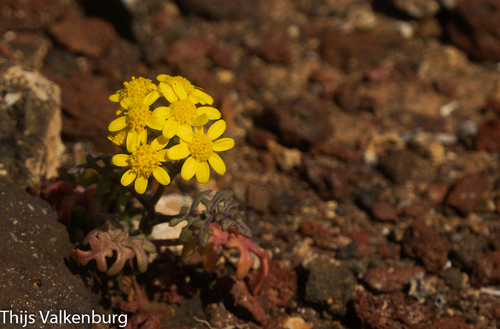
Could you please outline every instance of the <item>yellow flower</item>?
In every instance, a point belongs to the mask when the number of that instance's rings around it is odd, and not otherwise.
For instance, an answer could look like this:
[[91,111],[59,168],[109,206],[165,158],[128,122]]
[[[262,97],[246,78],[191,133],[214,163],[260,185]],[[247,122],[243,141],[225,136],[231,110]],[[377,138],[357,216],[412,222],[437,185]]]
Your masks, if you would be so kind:
[[112,157],[112,162],[113,164],[120,167],[131,167],[121,176],[121,184],[124,186],[129,186],[135,179],[134,187],[138,194],[142,194],[146,191],[148,183],[148,178],[152,173],[154,177],[161,185],[169,185],[171,181],[170,177],[166,171],[161,166],[163,162],[170,161],[167,156],[167,150],[163,149],[168,143],[168,139],[160,135],[150,144],[140,144],[130,155],[126,154],[118,154]]
[[126,148],[126,141],[127,135],[130,129],[127,127],[123,129],[116,132],[112,132],[111,135],[108,136],[108,139],[116,145],[122,148]]
[[159,89],[170,103],[174,103],[180,100],[190,99],[194,104],[200,103],[203,105],[207,104],[209,105],[213,104],[213,98],[207,94],[200,88],[191,84],[191,82],[185,78],[180,76],[170,76],[165,74],[161,74],[156,77],[159,82],[160,80]]
[[181,139],[181,143],[169,149],[167,154],[170,160],[179,160],[188,157],[182,167],[181,172],[181,177],[186,180],[191,179],[196,173],[196,179],[201,183],[205,183],[209,180],[210,174],[209,163],[218,174],[224,174],[226,170],[226,166],[220,156],[213,151],[218,152],[228,150],[234,146],[234,140],[231,138],[224,138],[213,141],[222,135],[226,128],[226,122],[223,120],[219,120],[212,125],[205,134],[202,127],[196,127],[194,134],[191,128],[184,127],[180,128],[177,134]]
[[125,110],[125,115],[114,120],[110,123],[108,128],[110,132],[114,133],[124,129],[129,128],[126,138],[126,147],[129,152],[134,151],[141,143],[146,145],[147,139],[147,131],[146,127],[161,131],[166,119],[152,114],[150,110],[150,106],[158,98],[152,93],[141,99],[129,98],[123,99],[120,103]]
[[151,80],[140,77],[137,79],[134,77],[132,77],[132,80],[128,82],[124,82],[124,88],[119,90],[114,94],[109,97],[109,100],[113,102],[120,102],[126,98],[136,98],[140,99],[145,97],[152,92],[158,93],[158,99],[159,95],[157,89],[157,85],[153,84]]
[[215,108],[208,106],[204,106],[197,108],[191,100],[185,99],[171,104],[169,107],[159,107],[153,111],[153,115],[167,119],[162,130],[163,135],[168,138],[175,136],[181,127],[189,128],[191,126],[204,126],[209,120],[218,120],[221,116],[220,112]]

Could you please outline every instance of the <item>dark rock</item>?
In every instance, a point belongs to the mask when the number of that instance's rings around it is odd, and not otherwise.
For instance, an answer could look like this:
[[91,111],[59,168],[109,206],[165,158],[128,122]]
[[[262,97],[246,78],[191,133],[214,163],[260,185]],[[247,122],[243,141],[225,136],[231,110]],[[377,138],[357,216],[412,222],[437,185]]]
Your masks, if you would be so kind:
[[77,11],[69,11],[66,15],[63,20],[50,24],[49,31],[58,42],[74,52],[97,58],[101,56],[112,43],[116,41],[119,37],[112,24],[102,19],[95,17],[82,17]]
[[411,226],[405,231],[404,237],[402,243],[402,248],[406,255],[414,258],[418,258],[420,261],[429,272],[433,273],[441,271],[448,259],[448,254],[451,248],[449,242],[430,227],[426,225],[423,219],[418,218],[413,221]]
[[363,279],[370,287],[377,292],[385,292],[402,291],[408,281],[419,273],[425,274],[425,269],[420,266],[416,266],[409,264],[405,264],[405,266],[400,268],[396,268],[384,266],[375,268],[369,269]]
[[267,105],[261,117],[255,119],[256,126],[269,130],[277,135],[282,145],[291,148],[297,148],[301,150],[308,150],[311,146],[321,142],[331,135],[333,130],[328,117],[328,108],[332,106],[325,101],[306,97],[286,100],[274,105]]
[[319,83],[322,89],[322,96],[328,99],[334,96],[338,89],[339,88],[340,80],[339,74],[332,70],[321,69],[313,72],[309,78],[309,81]]
[[334,199],[340,201],[346,200],[349,196],[352,190],[348,180],[347,173],[343,168],[335,167],[330,168],[325,166],[318,165],[312,158],[304,157],[303,161],[306,169],[306,173],[309,180],[318,193],[323,199],[328,200]]
[[8,59],[14,59],[21,62],[31,68],[39,69],[43,66],[45,58],[52,44],[48,38],[41,33],[31,32],[16,32],[13,38],[6,42],[6,48],[11,54]]
[[238,324],[238,318],[225,308],[224,307],[220,307],[216,304],[210,304],[205,310],[208,316],[208,321],[210,325],[216,328],[224,328],[228,326],[234,326]]
[[407,150],[398,150],[385,153],[380,157],[378,164],[379,167],[388,178],[397,184],[403,183],[411,179],[416,165],[414,155],[411,151]]
[[24,187],[29,185],[57,175],[57,170],[61,162],[61,158],[64,148],[60,138],[61,126],[61,91],[59,87],[47,79],[37,71],[25,67],[16,63],[0,59],[0,115],[0,168],[2,175]]
[[248,290],[244,282],[235,278],[235,277],[226,275],[218,280],[215,289],[221,292],[224,304],[227,309],[237,316],[242,319],[254,321],[260,324],[265,324],[267,320],[266,314],[259,302]]
[[177,3],[182,10],[188,13],[207,17],[211,19],[218,20],[228,19],[231,20],[259,19],[260,15],[260,7],[257,1],[249,0],[215,0],[211,1],[195,0],[178,0]]
[[[39,311],[56,313],[60,310],[65,310],[69,313],[78,314],[91,314],[93,309],[97,306],[98,296],[91,293],[79,276],[72,274],[65,263],[70,261],[68,257],[72,247],[65,227],[58,222],[56,214],[44,200],[28,194],[17,186],[0,179],[0,208],[2,212],[0,216],[0,238],[1,250],[0,259],[3,269],[0,274],[0,310],[12,310],[18,314],[21,309],[30,314],[35,314],[37,327],[41,328],[42,322],[39,316]],[[90,328],[91,324],[65,324],[65,328]],[[45,324],[42,328],[60,328],[60,324]]]
[[484,257],[488,249],[488,241],[481,236],[473,234],[461,233],[457,233],[452,235],[450,240],[452,247],[452,251],[450,255],[450,258],[454,266],[457,266],[466,271],[472,269],[476,261]]
[[382,244],[378,246],[377,251],[377,252],[381,257],[396,260],[400,258],[401,249],[399,245],[394,243],[387,242]]
[[336,102],[342,109],[348,113],[352,114],[356,114],[363,111],[376,112],[376,105],[375,100],[371,97],[364,95],[362,95],[358,92],[359,84],[348,84],[342,86],[338,88],[334,97]]
[[461,270],[455,267],[451,267],[444,272],[443,277],[447,285],[453,289],[458,290],[465,288],[467,280],[466,279],[466,274],[460,271]]
[[489,189],[488,177],[482,174],[468,174],[457,181],[451,189],[446,199],[445,204],[455,208],[465,215],[472,213],[483,197],[485,192]]
[[457,2],[456,8],[450,12],[449,18],[447,26],[450,39],[453,44],[467,53],[475,60],[496,62],[500,60],[500,24],[497,23],[500,19],[500,7],[497,0],[471,0],[467,1],[461,1]]
[[257,211],[263,213],[269,212],[269,207],[271,200],[271,194],[265,184],[256,184],[250,184],[248,188],[247,195],[247,205]]
[[377,201],[379,202],[376,202],[371,210],[372,215],[376,220],[381,221],[396,221],[398,218],[398,212],[396,208],[392,205],[389,203],[381,201]]
[[365,187],[361,187],[357,192],[356,190],[356,203],[360,209],[361,209],[367,212],[370,212],[374,205],[377,201],[378,196],[378,192],[374,189]]
[[247,136],[248,142],[249,140],[250,144],[257,148],[266,149],[267,149],[268,141],[271,140],[277,142],[277,136],[268,130],[257,127],[252,127],[248,132]]
[[267,61],[271,63],[282,63],[289,64],[291,60],[290,46],[292,41],[289,35],[285,33],[270,33],[269,35],[265,36],[257,52],[263,58]]
[[496,118],[485,122],[480,126],[478,131],[474,140],[474,146],[476,150],[486,150],[490,152],[498,152],[500,149],[500,118]]
[[311,302],[322,305],[332,314],[345,315],[347,302],[354,296],[354,289],[357,281],[354,275],[346,263],[337,264],[317,258],[308,266],[310,271],[308,279],[306,283],[306,299]]
[[473,271],[471,277],[471,282],[474,286],[479,287],[490,285],[496,285],[500,283],[500,250],[496,250],[491,252],[485,257],[478,259],[473,268]]
[[0,4],[0,34],[2,34],[8,30],[32,30],[38,30],[44,27],[49,23],[61,16],[67,9],[67,2],[63,0],[29,0],[25,1],[11,0],[3,0]]
[[311,154],[316,155],[330,155],[335,157],[341,160],[349,162],[359,160],[363,152],[353,147],[344,144],[336,143],[321,143],[313,146],[310,150]]

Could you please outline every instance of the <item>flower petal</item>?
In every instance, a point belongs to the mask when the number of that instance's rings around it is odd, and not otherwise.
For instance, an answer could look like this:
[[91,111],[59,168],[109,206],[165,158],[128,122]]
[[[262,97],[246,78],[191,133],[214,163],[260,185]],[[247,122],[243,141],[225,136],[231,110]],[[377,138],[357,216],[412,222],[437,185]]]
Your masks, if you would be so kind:
[[148,183],[148,179],[145,177],[141,175],[139,175],[136,179],[134,185],[134,187],[137,193],[142,194],[146,191]]
[[226,167],[224,162],[221,157],[217,154],[216,153],[212,153],[208,160],[213,169],[219,174],[222,175],[226,172]]
[[131,170],[127,170],[122,176],[121,179],[121,183],[123,186],[127,186],[131,184],[137,176],[138,175]]
[[112,163],[117,166],[122,167],[130,166],[129,165],[128,161],[129,155],[123,154],[118,154],[112,157]]
[[149,106],[155,102],[159,97],[160,96],[158,92],[158,91],[155,90],[151,92],[146,96],[145,97],[142,102],[144,103],[142,104]]
[[203,106],[198,108],[197,109],[197,114],[200,115],[204,113],[205,114],[207,114],[209,119],[212,120],[217,120],[221,118],[221,114],[220,111],[213,107],[207,106]]
[[151,142],[151,148],[157,151],[163,149],[168,144],[170,139],[169,139],[162,135],[161,135],[155,139]]
[[167,80],[170,76],[166,74],[161,74],[157,76],[157,80],[161,82],[163,82]]
[[128,98],[125,98],[120,101],[120,105],[125,109],[126,109],[131,106],[136,104],[136,99],[130,97],[126,97]]
[[201,104],[204,105],[206,104],[211,105],[213,104],[213,99],[211,96],[199,89],[196,89],[192,91],[192,94],[199,99]]
[[155,130],[162,130],[165,123],[165,119],[160,117],[151,115],[148,119],[147,126]]
[[111,132],[116,132],[123,129],[127,126],[127,118],[125,115],[114,120],[109,124],[108,129]]
[[190,155],[190,152],[188,144],[180,144],[172,147],[168,150],[167,155],[169,159],[174,160],[178,160],[183,159]]
[[223,138],[214,142],[213,146],[213,150],[218,152],[225,151],[234,147],[234,139],[230,138]]
[[146,144],[147,142],[147,131],[148,130],[144,129],[139,133],[138,138],[138,142],[137,146],[139,146],[141,144]]
[[159,86],[160,90],[163,94],[166,99],[171,103],[175,103],[175,102],[179,101],[179,99],[175,93],[172,87],[171,87],[165,83],[161,82]]
[[190,123],[191,126],[202,126],[206,124],[208,122],[209,118],[207,114],[202,114],[192,119]]
[[175,136],[179,129],[180,125],[180,123],[173,117],[169,117],[171,118],[167,119],[163,127],[162,132],[163,136],[168,137],[166,138],[171,138],[174,136]]
[[203,162],[199,162],[198,168],[196,172],[196,178],[199,183],[204,183],[208,182],[210,175],[210,169],[207,161],[201,161]]
[[192,178],[197,171],[198,169],[199,162],[192,157],[189,157],[185,162],[182,167],[181,172],[181,176],[184,180],[188,180]]
[[119,99],[120,95],[117,93],[114,94],[109,97],[110,102],[111,101],[113,102],[117,102],[121,101]]
[[126,147],[129,152],[132,152],[136,150],[138,145],[139,145],[139,135],[138,133],[134,131],[130,131],[127,135],[126,142]]
[[165,162],[170,161],[170,160],[167,155],[168,151],[167,149],[164,149],[157,152],[156,153],[156,158],[161,162]]
[[153,175],[158,182],[162,185],[169,185],[171,181],[171,179],[167,172],[161,167],[157,167],[153,172]]
[[161,107],[156,108],[152,113],[153,116],[157,116],[165,119],[169,118],[172,114],[171,115],[171,110],[169,107],[163,106],[159,106]]
[[220,120],[216,122],[208,129],[207,134],[212,140],[213,140],[219,137],[223,134],[226,129],[226,123],[224,120]]
[[182,142],[183,141],[188,142],[188,143],[191,142],[194,135],[192,129],[189,125],[182,125],[177,132],[177,136],[179,136]]
[[188,98],[187,92],[186,91],[182,85],[177,81],[173,81],[172,86],[174,91],[179,98],[179,99],[184,100]]

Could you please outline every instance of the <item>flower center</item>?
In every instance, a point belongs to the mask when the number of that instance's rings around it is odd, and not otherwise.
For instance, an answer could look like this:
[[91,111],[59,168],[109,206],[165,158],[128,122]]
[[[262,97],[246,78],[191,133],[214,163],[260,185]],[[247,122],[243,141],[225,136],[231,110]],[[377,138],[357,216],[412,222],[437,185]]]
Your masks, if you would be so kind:
[[153,91],[157,89],[156,85],[153,84],[151,80],[140,77],[137,79],[133,76],[131,82],[124,82],[124,87],[120,93],[120,100],[130,97],[139,99],[143,98]]
[[153,149],[150,144],[141,144],[136,150],[132,152],[128,158],[128,162],[131,167],[131,170],[138,175],[148,177],[157,167],[161,165],[161,162],[157,159],[156,154],[156,150]]
[[174,103],[170,105],[171,112],[175,120],[183,124],[189,124],[193,118],[197,116],[197,109],[195,105],[191,101],[187,100],[181,100],[181,101]]
[[201,135],[195,135],[192,140],[189,144],[189,149],[193,158],[200,162],[207,161],[213,152],[213,142],[207,135],[203,134]]
[[128,120],[132,130],[133,130],[139,133],[140,132],[146,127],[149,117],[151,113],[149,109],[149,107],[142,105],[136,105],[128,109]]

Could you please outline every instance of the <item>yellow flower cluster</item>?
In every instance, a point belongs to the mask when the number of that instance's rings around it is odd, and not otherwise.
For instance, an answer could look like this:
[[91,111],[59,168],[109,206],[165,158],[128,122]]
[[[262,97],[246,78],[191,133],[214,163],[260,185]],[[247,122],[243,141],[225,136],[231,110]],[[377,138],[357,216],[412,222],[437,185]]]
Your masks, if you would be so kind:
[[[159,82],[157,86],[148,79],[132,77],[131,81],[124,83],[124,88],[109,97],[110,101],[121,104],[116,113],[118,117],[110,123],[108,128],[111,133],[109,139],[124,150],[126,154],[117,154],[112,159],[112,163],[117,166],[130,168],[121,176],[121,184],[128,187],[133,181],[136,192],[141,194],[146,191],[150,174],[162,185],[170,184],[171,178],[163,166],[168,161],[185,159],[181,171],[181,178],[188,180],[195,176],[199,183],[208,182],[210,175],[209,163],[218,174],[225,174],[226,166],[217,152],[228,150],[234,146],[234,140],[230,138],[218,138],[225,132],[226,124],[224,120],[219,120],[222,114],[213,106],[213,98],[183,77],[162,74],[157,77]],[[210,126],[205,134],[204,126],[211,120],[218,120]],[[163,101],[163,106],[153,108],[157,101]]]

